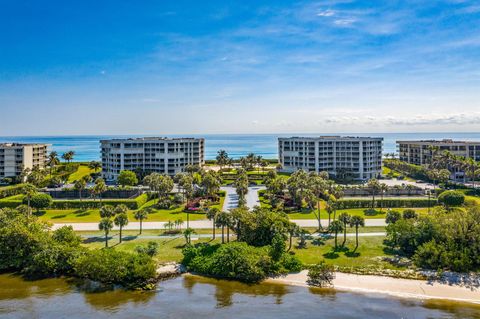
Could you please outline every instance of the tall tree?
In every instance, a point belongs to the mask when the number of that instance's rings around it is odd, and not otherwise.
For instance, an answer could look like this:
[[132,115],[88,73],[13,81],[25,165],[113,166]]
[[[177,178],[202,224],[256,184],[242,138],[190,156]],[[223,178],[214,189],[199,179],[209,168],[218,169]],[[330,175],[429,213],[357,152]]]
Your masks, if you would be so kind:
[[134,215],[134,218],[140,222],[140,229],[139,233],[142,234],[143,223],[143,219],[144,220],[148,218],[148,214],[150,213],[152,209],[149,207],[147,208],[145,208],[137,210]]
[[114,221],[115,225],[119,227],[119,242],[122,243],[122,231],[123,227],[127,225],[129,221],[128,222],[128,217],[126,213],[120,213],[115,216]]
[[223,211],[219,213],[218,212],[217,217],[215,223],[216,223],[216,227],[221,227],[222,235],[222,244],[225,243],[225,228],[229,229],[228,228],[230,225],[230,216],[228,212],[225,212]]
[[212,229],[213,235],[212,239],[214,240],[216,236],[216,219],[220,211],[218,208],[214,207],[207,209],[206,216],[211,222],[212,220]]
[[351,227],[355,227],[356,235],[356,244],[355,248],[353,252],[355,252],[358,248],[358,230],[360,226],[363,227],[365,226],[365,221],[363,217],[359,216],[352,216],[350,220],[350,225]]
[[351,217],[348,213],[347,213],[344,212],[339,215],[338,220],[342,223],[343,227],[344,236],[342,244],[342,246],[343,248],[346,242],[347,225],[350,223]]
[[50,176],[52,176],[53,171],[54,167],[60,164],[60,160],[58,158],[58,153],[55,151],[53,151],[49,153],[46,163],[50,170]]
[[329,227],[329,231],[334,233],[335,250],[337,250],[338,246],[337,242],[338,234],[338,233],[343,231],[343,226],[342,222],[338,220],[334,220],[330,225]]
[[373,178],[374,179],[370,179],[367,183],[367,186],[369,190],[372,195],[372,203],[371,207],[373,211],[375,208],[375,197],[378,193],[379,192],[381,187],[380,184],[377,179]]
[[31,207],[31,198],[37,193],[37,189],[34,185],[30,184],[25,184],[22,189],[22,192],[27,202],[27,205],[30,209]]
[[72,160],[73,160],[75,153],[74,151],[70,151],[66,152],[62,154],[62,157],[69,165]]
[[224,166],[228,165],[229,160],[229,156],[227,152],[223,149],[218,151],[216,158],[217,165],[221,166],[220,167],[220,170],[222,170]]
[[96,161],[91,161],[88,166],[90,169],[94,171],[94,173],[95,173],[102,168],[102,166],[100,162]]
[[102,218],[99,224],[99,230],[104,232],[105,236],[105,247],[108,247],[108,236],[110,231],[113,227],[113,223],[111,219],[109,218]]

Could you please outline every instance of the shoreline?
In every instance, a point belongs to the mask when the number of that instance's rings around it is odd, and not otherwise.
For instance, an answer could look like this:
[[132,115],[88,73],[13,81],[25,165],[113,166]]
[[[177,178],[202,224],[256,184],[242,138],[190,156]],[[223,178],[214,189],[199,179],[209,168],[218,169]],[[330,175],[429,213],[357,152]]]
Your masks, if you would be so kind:
[[[360,275],[336,272],[336,277],[333,281],[333,286],[327,289],[333,289],[337,291],[344,291],[361,293],[366,294],[370,293],[377,294],[381,294],[403,298],[412,298],[426,300],[445,300],[480,305],[480,287],[472,288],[453,284],[451,285],[438,282],[425,280],[405,279],[381,276],[369,275]],[[269,278],[265,282],[313,288],[306,283],[308,271],[305,270],[301,272],[276,278]]]

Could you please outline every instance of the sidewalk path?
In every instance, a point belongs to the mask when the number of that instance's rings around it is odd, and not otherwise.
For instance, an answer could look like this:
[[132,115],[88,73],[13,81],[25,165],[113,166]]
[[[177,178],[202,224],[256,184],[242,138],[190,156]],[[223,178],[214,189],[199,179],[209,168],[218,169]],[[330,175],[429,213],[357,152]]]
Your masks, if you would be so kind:
[[[98,230],[98,223],[57,223],[53,225],[53,230],[57,229],[63,226],[72,226],[74,230],[79,231],[94,231]],[[212,226],[212,222],[208,220],[198,220],[194,221],[190,221],[190,227],[196,229],[210,229]],[[317,227],[318,225],[317,220],[291,220],[295,223],[301,227]],[[143,222],[143,229],[164,229],[165,222]],[[384,219],[365,219],[365,226],[386,226]],[[141,227],[139,222],[131,222],[122,229],[127,230],[137,230]],[[322,224],[324,227],[328,224],[328,220],[321,220]],[[118,227],[114,227],[114,231],[118,229]]]
[[[239,197],[236,193],[235,187],[231,186],[221,187],[221,190],[225,191],[226,195],[223,207],[224,212],[238,207],[238,201]],[[256,206],[260,205],[259,195],[257,191],[265,189],[265,186],[248,186],[248,192],[246,198],[247,204],[246,202],[248,208],[251,209]]]

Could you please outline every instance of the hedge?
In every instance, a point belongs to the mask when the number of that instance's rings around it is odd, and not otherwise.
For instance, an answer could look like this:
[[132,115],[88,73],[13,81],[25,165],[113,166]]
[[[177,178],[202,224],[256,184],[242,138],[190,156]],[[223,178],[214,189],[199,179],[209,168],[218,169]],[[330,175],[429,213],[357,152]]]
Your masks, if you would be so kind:
[[[395,198],[397,199],[383,199],[375,200],[375,207],[378,208],[384,207],[393,208],[408,208],[429,207],[433,206],[437,204],[437,199],[401,199]],[[343,199],[338,201],[339,209],[362,208],[370,208],[372,204],[372,199]]]
[[0,188],[0,199],[3,198],[10,197],[16,195],[22,194],[25,184],[17,184],[19,185],[9,186],[8,186],[4,188]]
[[[112,205],[114,206],[122,204],[126,205],[129,209],[133,210],[138,209],[145,204],[148,200],[147,194],[143,194],[134,199],[118,199],[96,200],[86,199],[81,201],[79,200],[54,200],[51,209],[57,209],[61,210],[66,209],[93,209],[102,207],[104,205]],[[14,208],[24,203],[20,200],[2,200],[0,203],[0,208]]]

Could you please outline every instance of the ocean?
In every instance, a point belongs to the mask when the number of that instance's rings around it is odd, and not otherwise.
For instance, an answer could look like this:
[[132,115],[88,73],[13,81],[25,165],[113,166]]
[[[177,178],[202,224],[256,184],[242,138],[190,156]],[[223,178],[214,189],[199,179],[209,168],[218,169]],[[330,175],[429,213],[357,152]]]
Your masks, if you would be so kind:
[[[446,138],[459,140],[480,141],[480,133],[389,133],[333,134],[319,133],[317,134],[217,134],[195,135],[172,135],[167,137],[201,137],[205,138],[205,144],[206,159],[214,159],[218,150],[223,149],[227,151],[230,157],[237,158],[244,156],[249,153],[254,153],[268,159],[278,158],[277,149],[277,137],[303,136],[338,135],[384,137],[384,153],[391,153],[396,151],[396,140],[442,139]],[[100,156],[100,146],[99,141],[103,139],[133,137],[138,137],[142,135],[114,136],[92,135],[86,136],[9,136],[0,137],[0,142],[35,143],[44,143],[52,145],[51,150],[56,150],[59,154],[71,150],[75,152],[75,161],[84,161],[99,160]]]

